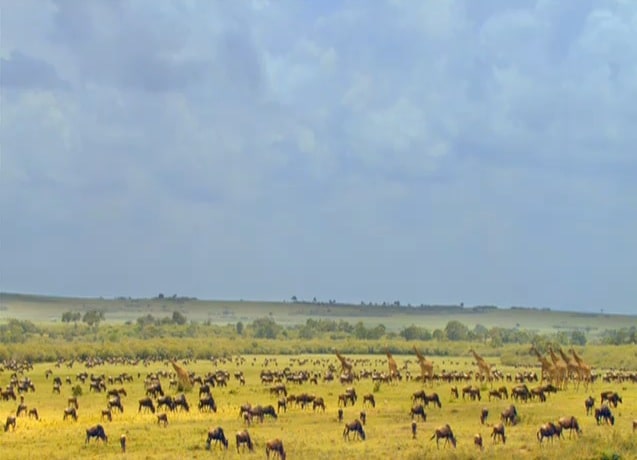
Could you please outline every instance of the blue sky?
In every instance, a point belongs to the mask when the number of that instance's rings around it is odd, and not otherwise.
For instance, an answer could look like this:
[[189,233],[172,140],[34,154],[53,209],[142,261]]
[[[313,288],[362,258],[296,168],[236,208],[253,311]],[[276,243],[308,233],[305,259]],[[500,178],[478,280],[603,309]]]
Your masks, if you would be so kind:
[[290,297],[421,304],[514,305],[591,311],[636,312],[637,292],[637,1],[470,0],[301,2],[293,1],[1,1],[0,287],[1,291],[90,296],[153,296],[159,292],[215,299],[286,299]]

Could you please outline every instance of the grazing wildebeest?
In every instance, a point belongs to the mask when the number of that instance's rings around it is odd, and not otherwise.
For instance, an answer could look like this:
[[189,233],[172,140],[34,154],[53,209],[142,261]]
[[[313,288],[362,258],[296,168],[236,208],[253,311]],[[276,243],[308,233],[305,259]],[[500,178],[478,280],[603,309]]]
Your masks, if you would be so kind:
[[417,423],[414,421],[412,421],[411,426],[412,435],[412,439],[414,439],[416,438],[417,430]]
[[598,425],[602,422],[602,420],[611,425],[614,425],[615,419],[608,405],[604,404],[601,408],[595,408],[594,415]]
[[15,431],[16,427],[16,417],[14,416],[8,416],[6,419],[4,430],[6,432],[8,431],[10,427]]
[[504,424],[502,422],[495,424],[493,427],[492,436],[494,445],[497,441],[498,437],[502,440],[503,445],[504,444],[506,443],[505,428]]
[[216,447],[217,443],[221,443],[223,447],[227,450],[229,444],[227,439],[222,428],[218,426],[217,428],[209,430],[208,435],[206,442],[207,449],[210,450],[212,442],[213,440]]
[[325,408],[325,403],[323,397],[318,397],[313,400],[313,410],[316,410],[317,408],[321,408],[325,413],[326,406]]
[[38,412],[36,408],[33,408],[28,411],[28,417],[30,418],[34,418],[37,420],[39,420],[39,416]]
[[287,412],[287,402],[286,398],[280,398],[277,403],[277,412],[280,412],[280,409],[283,408],[284,412]]
[[512,398],[516,400],[516,401],[521,400],[525,402],[531,399],[531,392],[527,386],[527,385],[523,384],[517,386],[512,389],[511,394]]
[[217,407],[215,401],[213,397],[209,395],[208,397],[203,398],[199,400],[198,407],[200,411],[211,411],[216,413],[217,411]]
[[367,394],[363,396],[363,406],[367,405],[365,404],[367,403],[371,404],[371,406],[375,408],[375,399],[373,394]]
[[157,415],[157,423],[158,425],[162,425],[165,427],[167,426],[168,422],[167,414],[166,413],[162,413]]
[[28,410],[26,405],[22,403],[18,405],[16,412],[16,416],[18,417],[22,415],[26,415],[28,414]]
[[146,395],[150,397],[157,397],[157,394],[161,395],[159,396],[164,396],[164,392],[163,390],[160,382],[156,382],[148,386],[146,390]]
[[189,404],[186,399],[185,394],[182,393],[181,395],[173,399],[173,402],[175,409],[178,408],[183,409],[187,412],[189,412]]
[[606,400],[612,407],[616,408],[618,404],[619,403],[623,403],[623,401],[621,397],[617,392],[611,391],[606,391],[601,393],[601,400],[600,404],[603,404]]
[[483,440],[481,434],[480,435],[479,433],[474,435],[474,445],[475,445],[482,451],[484,447],[483,446]]
[[211,393],[210,386],[207,384],[203,384],[199,389],[199,398],[201,398],[202,394],[207,395],[211,395]]
[[75,409],[79,409],[79,405],[78,402],[77,397],[70,397],[72,398],[68,398],[68,403],[67,403],[69,407],[74,407]]
[[437,443],[437,447],[439,448],[439,439],[443,438],[445,441],[443,447],[450,442],[455,449],[457,441],[449,424],[446,425],[438,427],[435,431],[433,435],[430,439],[431,441],[435,438]]
[[142,407],[145,411],[149,410],[153,413],[155,413],[155,406],[152,400],[148,397],[139,400],[139,404],[138,413],[142,411]]
[[281,460],[286,460],[286,454],[283,445],[282,441],[277,438],[271,440],[266,443],[266,458],[269,459],[271,451],[273,454],[273,459],[277,457]]
[[169,410],[174,411],[176,406],[172,396],[168,395],[160,397],[157,400],[157,410],[159,410],[163,407],[167,407]]
[[76,408],[74,407],[70,407],[65,409],[64,410],[63,420],[66,420],[70,416],[73,420],[77,421],[78,417]]
[[487,407],[483,407],[481,411],[480,420],[481,424],[485,424],[489,414],[489,411]]
[[109,410],[117,409],[120,413],[123,413],[124,409],[120,399],[119,397],[115,398],[110,398],[107,402],[107,406]]
[[516,409],[514,405],[510,405],[506,410],[501,413],[501,421],[507,424],[515,425],[517,422],[518,414]]
[[458,399],[459,397],[458,389],[457,386],[453,386],[451,389],[451,395],[454,399]]
[[[236,444],[237,452],[239,452],[239,449],[240,445],[246,445],[250,451],[254,451],[254,447],[250,436],[247,430],[243,430],[236,433]],[[245,450],[245,446],[244,447],[244,452]]]
[[364,426],[366,423],[366,413],[365,411],[361,411],[359,415],[359,418]]
[[594,398],[591,396],[589,396],[585,401],[586,415],[590,415],[593,414],[594,410],[594,406],[595,402]]
[[101,419],[102,421],[105,417],[108,421],[112,421],[112,413],[110,408],[105,409],[101,410]]
[[424,406],[421,404],[418,405],[411,408],[410,413],[412,419],[412,421],[415,416],[420,416],[424,422],[425,421],[426,421],[427,416],[424,410]]
[[87,429],[86,430],[86,439],[85,443],[88,444],[91,438],[95,438],[96,440],[100,439],[104,442],[108,442],[108,438],[106,434],[102,425],[99,424]]
[[548,422],[540,426],[540,427],[537,433],[537,437],[540,443],[542,442],[544,438],[551,439],[549,440],[553,441],[553,437],[557,436],[559,438],[561,434],[561,426],[560,428],[552,422]]
[[581,435],[582,431],[579,425],[577,419],[573,416],[568,417],[561,417],[558,422],[562,429],[569,430],[569,438],[571,438],[574,429],[578,435]]
[[343,409],[339,408],[338,411],[338,416],[337,418],[339,422],[342,422],[343,420]]
[[349,433],[354,431],[354,438],[358,437],[362,440],[366,440],[366,436],[364,431],[363,426],[360,420],[357,419],[352,422],[346,423],[343,431],[343,435],[344,439],[350,440]]

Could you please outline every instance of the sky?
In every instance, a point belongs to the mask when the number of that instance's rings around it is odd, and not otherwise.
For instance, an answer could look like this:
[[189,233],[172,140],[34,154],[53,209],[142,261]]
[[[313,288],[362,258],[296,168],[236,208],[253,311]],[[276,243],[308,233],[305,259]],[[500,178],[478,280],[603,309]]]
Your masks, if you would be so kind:
[[637,2],[630,0],[454,0],[236,1],[0,0],[0,291],[57,295],[146,297],[164,293],[211,299],[283,300],[292,298],[362,302],[520,306],[599,312],[637,313]]

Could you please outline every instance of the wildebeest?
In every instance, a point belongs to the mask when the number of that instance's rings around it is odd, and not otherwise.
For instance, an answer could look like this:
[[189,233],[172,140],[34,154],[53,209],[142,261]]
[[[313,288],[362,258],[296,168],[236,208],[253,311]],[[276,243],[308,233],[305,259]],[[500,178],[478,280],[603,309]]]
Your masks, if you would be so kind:
[[175,409],[175,403],[172,396],[168,395],[164,395],[166,396],[159,397],[157,400],[157,410],[159,410],[163,407],[165,407],[172,411],[176,410]]
[[502,422],[495,424],[493,427],[491,436],[492,436],[494,444],[497,442],[498,437],[502,440],[503,445],[504,444],[506,443],[505,428],[504,424]]
[[586,415],[588,415],[593,414],[594,410],[594,406],[595,402],[594,398],[591,396],[589,396],[585,401]]
[[365,411],[361,411],[359,415],[359,418],[364,426],[366,423],[366,413]]
[[108,421],[112,421],[112,413],[110,408],[105,409],[101,410],[101,419],[102,421],[105,417]]
[[481,424],[485,424],[489,414],[489,411],[487,407],[483,407],[481,411],[480,420]]
[[86,439],[85,443],[88,444],[91,438],[95,438],[96,440],[100,439],[104,442],[108,442],[108,438],[106,434],[102,425],[99,424],[87,429],[86,430]]
[[157,397],[157,395],[164,396],[164,392],[163,390],[160,382],[155,382],[147,387],[146,390],[146,395],[150,397]]
[[411,426],[412,435],[412,439],[414,439],[416,438],[417,430],[417,423],[414,421],[412,421]]
[[166,413],[162,413],[157,415],[157,424],[159,425],[163,425],[165,428],[168,424],[168,420],[167,415]]
[[221,443],[223,447],[227,450],[229,444],[227,439],[222,428],[218,426],[217,428],[209,430],[207,439],[206,444],[208,451],[211,447],[212,441],[214,441],[215,447],[219,443]]
[[202,395],[211,395],[211,393],[210,386],[207,384],[203,384],[205,385],[200,386],[199,391],[199,397],[201,398]]
[[458,389],[457,386],[453,386],[451,389],[451,395],[454,399],[458,399],[459,397]]
[[548,422],[540,426],[538,430],[536,435],[539,442],[541,443],[544,438],[551,439],[549,440],[553,441],[553,437],[557,436],[559,438],[561,434],[561,427],[558,428],[559,425],[557,425],[552,422]]
[[313,400],[313,410],[316,410],[317,408],[321,408],[325,413],[325,409],[326,409],[324,400],[322,397],[318,397]]
[[421,404],[418,405],[411,408],[410,413],[412,419],[412,421],[415,416],[420,416],[424,422],[425,421],[426,421],[427,416],[424,410],[424,406]]
[[481,400],[481,393],[479,388],[472,386],[467,386],[462,389],[462,393],[463,399],[464,400],[466,395],[470,396],[471,400]]
[[27,415],[28,413],[27,406],[24,404],[22,403],[18,405],[16,412],[16,416],[19,417],[22,415]]
[[602,404],[607,401],[611,406],[616,408],[618,404],[619,403],[623,403],[623,401],[621,397],[617,392],[611,391],[606,391],[601,393],[601,400],[600,404]]
[[63,420],[66,420],[70,416],[73,420],[77,421],[78,417],[76,408],[74,407],[70,407],[65,409],[64,410]]
[[604,404],[601,408],[596,408],[594,411],[594,415],[598,425],[603,422],[602,420],[611,425],[614,425],[615,419],[608,405]]
[[636,430],[637,432],[637,419],[636,419],[634,420],[633,420],[632,424],[633,430],[633,434]]
[[342,422],[343,420],[343,409],[339,408],[337,418],[339,422]]
[[367,394],[363,396],[363,405],[364,407],[367,403],[371,404],[371,406],[375,408],[375,399],[373,394]]
[[145,411],[149,410],[153,413],[155,413],[155,406],[152,400],[148,397],[139,400],[139,404],[138,413],[142,411],[142,407]]
[[280,409],[283,408],[284,412],[287,412],[287,402],[286,398],[280,398],[277,403],[277,412],[280,412]]
[[438,408],[441,408],[442,406],[440,399],[437,393],[434,393],[430,394],[425,394],[423,400],[425,406],[429,406],[428,405],[431,401],[433,404],[438,406]]
[[527,386],[527,385],[523,384],[515,387],[511,390],[511,394],[512,398],[516,400],[516,401],[521,400],[525,402],[529,400],[532,397],[531,392]]
[[30,418],[34,418],[37,420],[39,420],[39,416],[38,411],[36,408],[33,408],[28,411],[28,417]]
[[200,411],[211,411],[216,413],[217,411],[217,407],[214,398],[210,395],[206,397],[199,400],[198,407]]
[[15,431],[16,427],[16,417],[14,416],[8,416],[5,423],[4,430],[6,432],[8,431],[10,427]]
[[245,445],[244,450],[246,445],[250,451],[254,451],[254,446],[250,436],[247,430],[243,430],[236,433],[236,444],[237,452],[239,452],[239,448],[241,445]]
[[474,435],[474,445],[476,445],[481,451],[484,449],[483,444],[483,440],[481,434],[480,435],[479,433]]
[[435,431],[430,440],[436,439],[437,446],[439,449],[439,439],[443,438],[445,441],[443,447],[449,443],[451,443],[454,448],[456,447],[457,441],[449,424],[438,427]]
[[562,428],[563,429],[569,430],[569,438],[571,438],[574,429],[579,436],[582,432],[577,420],[573,415],[569,417],[561,417],[558,421]]
[[349,423],[346,423],[343,432],[343,439],[351,440],[349,436],[350,432],[354,432],[354,438],[358,437],[362,440],[366,440],[366,436],[364,431],[363,426],[360,420],[357,419]]
[[186,399],[185,394],[182,393],[177,397],[173,399],[173,403],[176,410],[178,408],[183,409],[187,412],[189,412],[189,404]]
[[509,424],[514,425],[517,423],[518,415],[517,411],[514,405],[511,405],[501,413],[501,421],[505,424]]
[[271,440],[266,443],[266,458],[269,459],[271,451],[273,454],[273,459],[277,457],[281,460],[285,460],[286,456],[282,441],[277,438]]
[[123,413],[124,409],[120,399],[121,398],[117,397],[115,398],[110,398],[107,402],[107,406],[109,410],[117,409],[120,413]]
[[75,409],[79,409],[79,404],[77,398],[78,397],[71,397],[69,398],[67,403],[69,407],[74,407]]

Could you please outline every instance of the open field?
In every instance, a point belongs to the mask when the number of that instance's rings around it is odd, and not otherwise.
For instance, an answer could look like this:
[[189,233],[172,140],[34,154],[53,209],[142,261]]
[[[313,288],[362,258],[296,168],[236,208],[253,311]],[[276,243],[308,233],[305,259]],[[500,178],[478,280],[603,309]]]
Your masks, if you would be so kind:
[[444,327],[449,320],[457,320],[472,328],[478,323],[487,327],[522,328],[543,333],[561,330],[582,330],[593,336],[607,329],[617,329],[625,327],[637,326],[637,315],[617,315],[554,311],[538,309],[487,309],[483,311],[472,308],[448,307],[426,307],[422,308],[369,306],[365,305],[277,302],[264,302],[170,299],[82,299],[10,294],[2,293],[0,297],[0,321],[12,318],[43,322],[60,322],[62,314],[67,311],[85,311],[96,308],[105,312],[105,323],[117,323],[134,322],[143,315],[166,316],[177,310],[184,313],[189,320],[222,325],[239,322],[249,322],[267,315],[283,326],[304,324],[308,318],[316,319],[327,318],[355,323],[361,321],[367,325],[384,324],[388,331],[396,332],[411,324],[425,327],[431,330]]
[[[76,458],[120,458],[119,436],[125,433],[128,439],[126,458],[136,459],[215,458],[265,458],[265,441],[275,437],[282,438],[289,459],[481,458],[505,459],[568,458],[634,458],[637,454],[637,433],[632,432],[632,420],[637,418],[637,384],[626,381],[622,383],[596,382],[589,390],[571,388],[548,396],[548,402],[514,402],[521,418],[517,426],[506,427],[507,443],[494,445],[490,437],[491,427],[480,424],[479,415],[483,407],[489,408],[488,424],[499,422],[499,414],[512,400],[488,400],[488,384],[476,383],[482,390],[482,401],[475,401],[451,398],[450,383],[434,383],[432,388],[414,380],[382,385],[375,391],[373,380],[366,378],[353,383],[359,397],[355,405],[344,408],[344,421],[356,419],[362,409],[362,395],[372,393],[376,399],[376,408],[367,407],[366,441],[343,439],[343,424],[337,421],[337,397],[347,387],[337,382],[325,382],[319,378],[317,385],[287,383],[289,394],[310,393],[324,398],[327,406],[325,413],[292,406],[276,420],[265,419],[263,425],[257,422],[248,428],[255,442],[255,454],[236,453],[234,433],[245,426],[239,415],[239,406],[246,403],[276,406],[277,399],[260,380],[259,374],[265,367],[265,356],[245,356],[244,364],[235,359],[216,362],[201,360],[184,364],[189,371],[202,376],[209,372],[225,369],[231,377],[227,387],[211,388],[218,407],[217,413],[200,412],[197,407],[199,385],[185,395],[192,407],[189,412],[168,412],[168,427],[158,426],[155,414],[138,412],[138,400],[145,396],[144,378],[151,372],[174,372],[169,362],[152,362],[146,366],[142,364],[108,364],[90,368],[78,362],[72,368],[43,363],[23,375],[32,378],[36,391],[23,394],[26,407],[39,409],[40,421],[19,416],[16,431],[0,432],[2,459],[35,458],[61,459]],[[133,382],[108,384],[107,389],[125,388],[127,395],[123,397],[124,414],[114,413],[112,422],[100,420],[101,409],[106,408],[107,394],[89,391],[89,384],[80,384],[83,394],[79,398],[78,421],[62,420],[72,386],[77,384],[76,375],[84,371],[94,375],[116,376],[126,372],[133,376]],[[272,370],[306,371],[325,375],[329,364],[339,367],[334,355],[278,356],[266,366]],[[599,395],[602,390],[617,390],[624,400],[614,412],[616,425],[597,425],[593,417],[585,414],[584,399],[591,393],[600,406]],[[539,425],[566,415],[575,415],[583,430],[582,436],[539,443],[536,435]],[[412,438],[409,411],[412,406],[411,395],[420,389],[440,394],[442,408],[428,406],[426,422],[418,421],[416,440]],[[474,371],[475,367],[467,355],[453,358],[433,358],[436,372],[447,370]],[[228,451],[204,449],[208,428],[221,426],[231,441]],[[457,448],[436,448],[436,443],[430,439],[436,427],[449,423],[458,439]],[[374,370],[387,371],[387,361],[383,355],[353,357],[355,371]],[[108,445],[93,441],[85,445],[85,429],[101,422],[109,438]],[[412,375],[419,375],[414,355],[394,356],[400,368],[406,366]],[[15,415],[20,395],[17,400],[0,401],[0,416]],[[63,383],[60,394],[52,393],[52,378],[71,378],[72,384]],[[473,444],[473,435],[480,432],[486,448],[481,453]],[[495,359],[488,360],[503,372],[513,374],[523,369],[505,368]],[[0,372],[0,383],[3,389],[10,381],[11,371]],[[169,388],[169,376],[160,379],[167,394],[176,395],[176,390]],[[247,384],[242,385],[231,375],[242,370]],[[516,383],[503,381],[494,385],[512,388]],[[52,370],[52,376],[45,378],[46,369]],[[456,383],[460,389],[466,383]],[[539,384],[529,383],[531,388]]]

